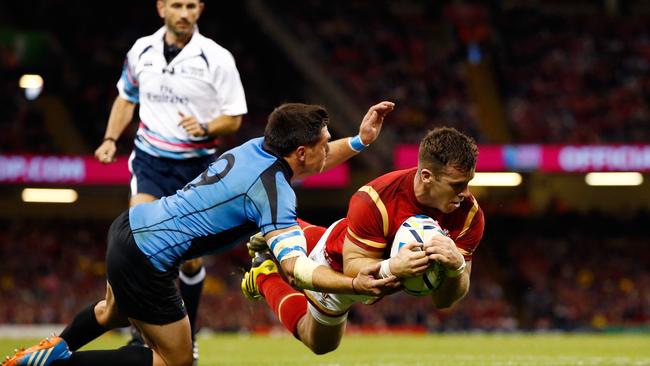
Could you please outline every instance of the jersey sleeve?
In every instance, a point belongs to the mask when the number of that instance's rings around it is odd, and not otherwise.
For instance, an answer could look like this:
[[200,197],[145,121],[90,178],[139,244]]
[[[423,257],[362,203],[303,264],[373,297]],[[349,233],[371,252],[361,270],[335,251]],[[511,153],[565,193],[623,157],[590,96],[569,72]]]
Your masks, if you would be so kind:
[[278,171],[274,174],[273,179],[259,179],[257,183],[252,187],[248,194],[249,197],[247,213],[250,220],[256,223],[263,235],[265,235],[269,232],[298,225],[296,210],[296,198],[295,193],[287,181],[283,178],[282,173]]
[[351,198],[347,214],[348,226],[346,237],[353,243],[364,249],[371,251],[380,252],[384,251],[387,245],[387,241],[384,226],[384,219],[380,208],[383,204],[377,195],[374,199],[367,191],[359,190]]
[[227,52],[227,57],[225,57],[223,62],[217,73],[214,86],[217,91],[220,104],[221,105],[220,114],[232,116],[242,115],[247,113],[247,107],[244,90],[243,86],[241,82],[240,75],[236,67],[235,61],[231,54]]
[[139,83],[135,72],[135,68],[137,57],[134,57],[134,47],[128,52],[124,61],[120,78],[117,84],[118,93],[120,97],[134,103],[139,103]]
[[468,215],[468,222],[455,240],[456,245],[465,258],[465,260],[471,260],[474,252],[477,248],[483,236],[485,222],[483,212],[477,202]]

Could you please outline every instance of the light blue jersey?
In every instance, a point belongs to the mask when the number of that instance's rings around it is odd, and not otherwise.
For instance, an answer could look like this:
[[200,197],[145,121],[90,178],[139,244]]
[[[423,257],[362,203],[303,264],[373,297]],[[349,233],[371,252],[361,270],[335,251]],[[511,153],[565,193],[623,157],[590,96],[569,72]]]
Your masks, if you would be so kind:
[[137,245],[159,271],[167,271],[179,265],[182,260],[193,258],[227,249],[243,241],[257,231],[268,232],[297,225],[296,210],[296,196],[290,184],[292,172],[287,162],[263,148],[263,138],[256,138],[224,153],[203,173],[175,194],[150,203],[140,204],[130,209],[130,225]]

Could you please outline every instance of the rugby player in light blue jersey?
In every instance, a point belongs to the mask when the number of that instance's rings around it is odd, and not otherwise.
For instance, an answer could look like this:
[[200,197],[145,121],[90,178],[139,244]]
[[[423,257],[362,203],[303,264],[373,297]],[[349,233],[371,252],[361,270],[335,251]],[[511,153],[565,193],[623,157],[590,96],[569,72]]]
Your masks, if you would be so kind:
[[[386,115],[394,109],[394,103],[382,102],[371,107],[361,122],[358,136],[330,141],[327,111],[321,106],[292,103],[280,106],[270,114],[263,138],[256,138],[224,153],[203,173],[174,195],[133,207],[118,217],[109,228],[106,263],[108,282],[105,298],[81,311],[59,336],[55,336],[15,355],[6,362],[7,366],[31,364],[38,357],[38,364],[46,366],[55,361],[57,365],[190,365],[192,361],[192,341],[189,321],[175,281],[178,276],[178,267],[183,260],[221,251],[243,242],[253,233],[260,231],[291,282],[301,288],[324,292],[373,295],[378,296],[395,290],[399,284],[395,277],[378,279],[379,264],[363,268],[354,279],[307,258],[305,237],[297,222],[296,211],[296,196],[289,182],[324,171],[348,159],[376,140]],[[133,324],[144,336],[150,348],[127,346],[116,350],[96,351],[75,351],[108,330]]]

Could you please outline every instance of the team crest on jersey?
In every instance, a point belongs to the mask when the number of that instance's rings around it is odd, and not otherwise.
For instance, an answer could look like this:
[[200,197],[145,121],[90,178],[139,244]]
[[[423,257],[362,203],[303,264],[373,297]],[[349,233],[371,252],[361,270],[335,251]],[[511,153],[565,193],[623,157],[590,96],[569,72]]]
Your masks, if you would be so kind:
[[180,73],[183,74],[188,74],[192,76],[199,77],[203,77],[204,75],[204,69],[202,68],[194,67],[190,66],[186,66],[182,65],[180,69]]

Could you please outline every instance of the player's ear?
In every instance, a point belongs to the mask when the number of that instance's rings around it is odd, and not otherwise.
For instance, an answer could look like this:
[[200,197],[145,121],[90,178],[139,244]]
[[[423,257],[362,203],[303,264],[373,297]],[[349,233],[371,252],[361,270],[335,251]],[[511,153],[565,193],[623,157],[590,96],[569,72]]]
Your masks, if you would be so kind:
[[420,178],[422,181],[422,182],[426,184],[431,183],[434,178],[434,176],[430,169],[424,168],[423,167],[420,171]]
[[165,1],[163,0],[157,0],[156,3],[157,12],[161,18],[164,18],[165,14],[165,10],[164,12],[165,6]]
[[198,11],[199,16],[197,17],[197,21],[199,17],[200,18],[201,15],[204,9],[205,5],[205,3],[201,0],[199,2],[199,13]]
[[304,163],[306,159],[306,150],[305,146],[299,146],[295,151],[296,155],[296,159],[297,158],[299,162],[303,162]]

